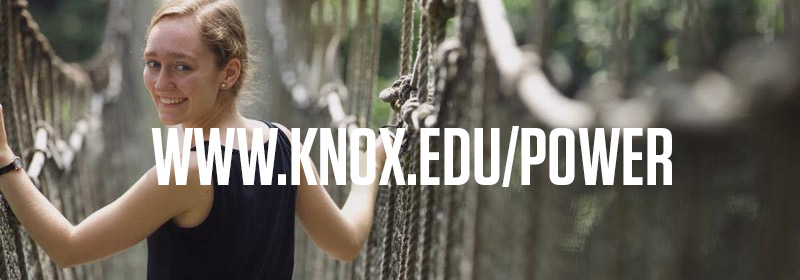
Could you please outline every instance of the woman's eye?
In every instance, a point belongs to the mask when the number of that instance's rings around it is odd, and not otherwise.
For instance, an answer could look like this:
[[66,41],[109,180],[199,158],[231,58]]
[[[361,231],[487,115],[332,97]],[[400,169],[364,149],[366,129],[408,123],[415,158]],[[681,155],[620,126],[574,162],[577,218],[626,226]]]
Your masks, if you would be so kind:
[[146,64],[147,67],[150,68],[158,68],[160,67],[160,63],[159,63],[155,61],[147,61]]
[[178,64],[175,69],[181,71],[187,71],[191,69],[186,65],[184,64]]

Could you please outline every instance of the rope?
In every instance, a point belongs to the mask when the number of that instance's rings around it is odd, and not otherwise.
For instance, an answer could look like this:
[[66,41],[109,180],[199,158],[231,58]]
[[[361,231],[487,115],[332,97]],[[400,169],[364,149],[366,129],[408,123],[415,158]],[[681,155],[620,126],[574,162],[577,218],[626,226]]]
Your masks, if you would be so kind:
[[[416,60],[414,66],[412,84],[416,89],[422,89],[420,85],[426,85],[427,77],[429,46],[430,42],[429,33],[428,17],[427,13],[423,13],[420,19],[420,37]],[[421,0],[421,6],[425,6],[427,0]],[[421,92],[424,94],[428,92]]]
[[[438,0],[430,0],[425,7],[429,18],[428,22],[430,31],[428,47],[428,52],[433,54],[444,40],[446,35],[446,22],[455,15],[455,8],[452,1]],[[428,101],[434,100],[435,88],[435,78],[429,78],[427,85],[428,91]],[[435,68],[429,67],[428,77],[432,77],[436,77]],[[434,56],[428,55],[428,65],[434,65]]]
[[401,36],[400,59],[400,67],[399,74],[404,75],[410,72],[412,53],[411,45],[413,44],[413,19],[414,15],[413,8],[413,0],[403,0],[403,7],[402,30]]
[[[412,47],[415,28],[413,2],[405,0],[403,4],[403,19],[399,76],[390,86],[380,92],[380,99],[389,105],[399,118],[398,127],[407,128],[409,133],[401,146],[401,163],[404,174],[419,174],[419,129],[425,127],[482,127],[493,121],[490,110],[496,99],[514,98],[527,108],[528,114],[544,127],[583,127],[596,125],[616,112],[562,96],[544,76],[536,53],[522,51],[514,40],[500,0],[459,1],[459,39],[445,39],[447,21],[456,11],[454,1],[432,0],[420,2],[419,44],[415,57]],[[418,278],[422,279],[479,278],[488,273],[476,266],[477,253],[497,253],[477,245],[487,238],[477,231],[477,203],[493,204],[497,201],[478,199],[478,188],[439,187],[423,186],[419,183],[406,186],[393,184],[380,188],[376,205],[376,218],[368,246],[366,278],[397,279]],[[359,99],[372,97],[363,95],[373,89],[364,87],[368,67],[365,60],[351,60],[353,66],[360,65],[360,82],[321,88],[334,126],[358,127],[359,123],[354,119],[363,115],[365,103],[345,111],[340,104],[348,89]],[[378,61],[373,47],[365,47],[360,54]],[[640,105],[621,100],[616,102],[641,109]],[[434,165],[432,169],[441,177],[441,165]],[[625,117],[625,119],[644,119],[644,126],[651,122],[647,118]],[[442,144],[434,141],[433,148],[440,151]],[[489,95],[501,91],[505,96]],[[365,33],[351,37],[369,37]],[[373,35],[373,42],[380,41]]]
[[[15,3],[9,5],[9,1],[2,1],[3,24],[3,28],[7,28],[7,32],[3,32],[3,68],[4,72],[2,76],[3,80],[8,79],[4,85],[4,89],[9,89],[10,93],[5,101],[10,102],[13,106],[4,106],[4,110],[6,114],[11,113],[11,118],[14,125],[22,130],[24,126],[20,125],[20,113],[16,113],[20,100],[15,94],[18,83],[16,78],[18,72],[16,60],[18,52],[17,49],[17,39],[19,16],[19,10],[23,7]],[[21,255],[21,248],[15,230],[16,219],[4,198],[3,199],[0,208],[0,240],[2,241],[3,261],[3,268],[4,276],[9,279],[19,279],[25,276],[25,270],[21,270],[19,262]],[[8,134],[11,145],[22,145],[20,131],[14,131],[11,129]],[[12,58],[5,55],[12,54]]]
[[379,97],[382,101],[389,104],[391,108],[395,111],[400,111],[402,106],[410,95],[410,91],[414,89],[411,85],[411,75],[403,75],[393,82],[389,88],[385,89],[380,92]]
[[[402,163],[405,174],[419,174],[419,147],[417,130],[422,127],[431,127],[435,125],[438,108],[432,101],[435,92],[434,81],[431,55],[434,43],[438,44],[443,39],[443,32],[437,28],[446,23],[446,19],[429,20],[431,10],[436,10],[435,16],[443,15],[438,9],[442,7],[441,2],[432,3],[422,0],[419,5],[425,8],[425,12],[421,15],[419,28],[420,40],[412,75],[402,75],[391,86],[380,93],[381,100],[390,104],[391,108],[398,112],[402,121],[400,125],[409,129],[409,135],[401,146]],[[424,278],[430,269],[426,263],[429,258],[425,250],[431,243],[429,227],[432,220],[432,199],[428,188],[423,189],[418,181],[415,185],[398,186],[395,209],[401,225],[395,233],[393,240],[400,243],[393,255],[393,262],[399,262],[392,271],[394,278],[403,279],[410,277]],[[401,51],[410,49],[408,42],[404,39]],[[401,66],[406,56],[401,54]],[[404,29],[404,34],[409,34],[409,31]],[[420,102],[421,96],[425,96],[424,100]],[[431,32],[435,34],[436,38],[432,37]],[[401,74],[406,72],[401,69]]]
[[371,43],[371,59],[369,62],[369,78],[366,89],[367,94],[366,105],[367,109],[366,116],[365,127],[371,127],[372,109],[374,98],[372,92],[375,88],[378,74],[378,66],[380,59],[380,50],[381,32],[379,14],[380,0],[375,0],[374,2],[372,14],[372,21],[371,28],[372,26]]
[[365,75],[364,58],[367,51],[365,46],[367,43],[365,16],[366,11],[366,0],[359,0],[357,4],[357,20],[355,30],[352,34],[351,40],[352,44],[348,56],[347,64],[349,69],[347,75],[348,81],[348,86],[354,95],[348,98],[349,104],[349,112],[353,113],[359,121],[361,127],[363,119],[362,116],[362,103],[365,95],[363,81]]
[[[62,188],[71,189],[69,193],[81,196],[74,199],[65,196],[63,200],[54,185],[52,172],[59,172],[59,181],[85,186],[88,182],[75,180],[80,174],[71,172],[70,165],[83,146],[87,135],[98,128],[103,105],[114,100],[120,93],[122,77],[121,64],[118,60],[122,53],[122,26],[114,23],[123,20],[124,1],[112,1],[105,41],[103,49],[108,52],[100,55],[98,66],[106,68],[87,69],[64,63],[54,52],[27,8],[26,1],[1,1],[0,6],[0,23],[3,30],[0,34],[0,91],[4,92],[0,99],[4,105],[9,143],[14,147],[23,148],[20,154],[27,166],[27,173],[42,192],[71,219],[75,218],[72,212],[77,211],[83,215],[97,207],[94,202],[101,190],[85,187],[79,188],[68,184]],[[45,278],[50,279],[74,273],[74,269],[63,270],[57,275],[51,260],[20,227],[4,199],[0,204],[0,241],[2,253],[0,264],[0,278],[7,279]],[[97,71],[109,77],[106,85],[90,80],[87,71]],[[100,269],[93,272],[77,274],[84,278],[98,277]],[[62,115],[62,108],[70,111],[69,117]],[[70,137],[67,142],[59,136],[68,133]]]
[[385,223],[383,227],[383,241],[382,243],[383,253],[381,257],[380,273],[381,279],[391,279],[392,265],[392,249],[396,246],[393,241],[395,236],[395,222],[392,210],[397,207],[395,197],[398,193],[394,190],[398,187],[394,184],[390,184],[388,190],[383,193],[387,193],[385,203],[380,205],[386,205],[383,211],[380,211],[382,217],[384,217]]

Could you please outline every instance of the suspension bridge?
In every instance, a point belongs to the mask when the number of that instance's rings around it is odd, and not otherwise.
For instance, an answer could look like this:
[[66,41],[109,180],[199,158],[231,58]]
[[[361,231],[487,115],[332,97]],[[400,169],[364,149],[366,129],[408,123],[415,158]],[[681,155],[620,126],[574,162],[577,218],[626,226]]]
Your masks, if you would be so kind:
[[[276,72],[255,79],[274,81],[279,89],[274,107],[286,110],[287,123],[315,127],[372,128],[373,102],[377,97],[392,109],[390,124],[409,129],[400,151],[404,173],[419,174],[419,128],[500,127],[506,140],[512,125],[545,129],[593,127],[666,127],[673,132],[673,186],[613,186],[551,185],[546,166],[534,167],[531,186],[521,186],[518,161],[513,164],[511,188],[480,186],[472,180],[463,186],[392,185],[380,188],[372,232],[362,254],[350,264],[328,258],[298,229],[295,253],[295,279],[791,279],[800,276],[800,238],[798,171],[800,167],[800,131],[795,121],[800,115],[800,55],[798,41],[800,14],[796,3],[787,0],[781,39],[768,44],[742,43],[720,67],[693,64],[704,44],[694,36],[703,32],[703,26],[692,19],[703,15],[699,0],[685,0],[688,9],[683,29],[685,66],[676,72],[655,73],[638,82],[607,82],[588,87],[579,97],[566,97],[553,82],[544,62],[545,43],[533,48],[518,45],[500,0],[403,0],[397,78],[388,88],[376,91],[381,49],[395,46],[380,46],[380,0],[302,1],[265,0],[259,21],[249,23],[266,31],[267,62]],[[135,30],[130,2],[111,0],[108,23],[99,54],[80,64],[62,62],[21,0],[1,0],[0,5],[0,100],[5,111],[10,144],[21,149],[28,173],[43,193],[74,223],[110,201],[107,185],[127,185],[126,180],[108,172],[124,167],[123,141],[137,125],[137,108],[132,105],[127,59],[139,52],[129,38]],[[66,269],[58,268],[21,228],[6,203],[0,204],[0,279],[110,279],[119,272],[97,263]],[[631,77],[625,50],[632,48],[627,31],[631,21],[622,14],[613,44],[617,47],[617,77]],[[337,202],[343,203],[347,187],[326,187]],[[434,176],[443,176],[443,166],[435,162],[431,167]],[[436,139],[432,149],[441,153],[444,145]],[[616,0],[615,5],[630,6],[631,0]],[[645,170],[643,160],[634,169]]]

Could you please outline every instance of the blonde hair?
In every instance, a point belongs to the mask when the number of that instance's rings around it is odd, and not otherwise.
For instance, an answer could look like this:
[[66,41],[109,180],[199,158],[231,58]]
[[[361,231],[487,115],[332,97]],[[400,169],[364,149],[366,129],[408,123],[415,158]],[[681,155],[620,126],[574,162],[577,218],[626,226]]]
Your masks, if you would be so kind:
[[222,69],[233,58],[238,58],[241,62],[240,76],[234,85],[230,89],[234,96],[238,96],[243,87],[245,80],[249,73],[250,64],[246,34],[239,10],[232,1],[205,0],[175,0],[165,4],[155,12],[148,27],[145,40],[149,37],[150,32],[154,25],[164,18],[171,17],[192,16],[199,27],[201,36],[211,51],[215,54],[218,67]]

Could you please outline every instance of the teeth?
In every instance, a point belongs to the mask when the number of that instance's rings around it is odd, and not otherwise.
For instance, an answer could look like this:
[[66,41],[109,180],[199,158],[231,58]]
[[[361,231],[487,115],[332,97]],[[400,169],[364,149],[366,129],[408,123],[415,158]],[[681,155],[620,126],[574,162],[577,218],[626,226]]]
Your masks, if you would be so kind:
[[169,98],[159,97],[161,103],[166,104],[175,104],[180,103],[186,100],[186,98]]

